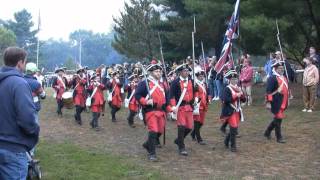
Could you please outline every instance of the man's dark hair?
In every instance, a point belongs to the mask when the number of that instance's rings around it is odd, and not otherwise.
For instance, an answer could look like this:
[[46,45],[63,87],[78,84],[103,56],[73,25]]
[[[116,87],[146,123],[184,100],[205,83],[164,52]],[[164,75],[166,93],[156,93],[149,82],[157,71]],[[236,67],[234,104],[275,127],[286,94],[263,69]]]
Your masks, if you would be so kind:
[[18,63],[18,62],[22,60],[23,62],[26,59],[27,53],[25,50],[17,47],[9,47],[4,51],[4,55],[3,57],[4,63],[6,66],[15,67]]

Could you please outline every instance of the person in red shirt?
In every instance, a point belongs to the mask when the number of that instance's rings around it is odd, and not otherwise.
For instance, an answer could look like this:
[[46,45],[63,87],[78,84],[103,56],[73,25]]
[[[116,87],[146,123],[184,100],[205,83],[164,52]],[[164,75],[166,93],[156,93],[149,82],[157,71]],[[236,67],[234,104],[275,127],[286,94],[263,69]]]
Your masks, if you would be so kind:
[[241,83],[242,89],[245,94],[247,98],[247,103],[246,103],[249,107],[252,103],[252,97],[251,93],[252,87],[253,69],[251,64],[250,57],[247,53],[245,57],[244,56],[243,66],[241,70],[240,76],[239,78]]
[[135,97],[134,98],[135,91],[136,93],[136,88],[138,84],[139,80],[138,81],[138,76],[135,74],[134,74],[127,78],[131,82],[127,85],[126,89],[127,93],[127,97],[125,101],[127,101],[124,103],[127,103],[129,110],[129,114],[127,119],[130,127],[135,128],[134,122],[134,118],[137,113],[139,109],[139,104]]
[[87,80],[86,79],[84,75],[84,69],[80,69],[76,71],[78,72],[77,73],[74,77],[73,82],[74,86],[73,97],[73,102],[75,106],[75,112],[74,117],[76,122],[80,125],[82,125],[81,114],[82,112],[85,108],[85,103],[86,97],[85,88]]
[[176,116],[178,129],[178,136],[174,142],[178,147],[180,155],[187,156],[188,154],[185,148],[184,140],[186,136],[190,133],[193,127],[193,115],[194,93],[193,82],[190,76],[191,68],[186,64],[182,64],[175,69],[179,72],[179,76],[171,83],[170,90],[170,104],[171,104],[174,116]]
[[121,90],[123,83],[120,81],[119,76],[119,72],[115,71],[111,73],[112,77],[108,83],[109,93],[112,97],[111,102],[110,100],[109,105],[111,108],[111,112],[112,122],[116,122],[116,113],[120,110],[122,103],[122,95]]
[[91,96],[92,97],[91,102],[91,106],[92,116],[93,118],[91,122],[90,123],[91,127],[97,130],[98,131],[100,130],[98,120],[100,116],[103,109],[105,103],[103,91],[105,88],[105,87],[101,82],[100,76],[95,75],[91,77],[91,81],[90,85],[88,89],[90,91],[92,91]]
[[196,77],[195,84],[195,89],[197,92],[195,96],[195,103],[198,104],[194,106],[195,109],[193,114],[194,124],[194,128],[191,134],[193,140],[197,140],[197,141],[200,145],[204,145],[206,144],[203,140],[200,133],[200,128],[203,126],[206,115],[208,108],[209,101],[213,98],[212,97],[208,95],[208,87],[205,81],[205,74],[204,70],[200,68],[196,68],[195,73]]

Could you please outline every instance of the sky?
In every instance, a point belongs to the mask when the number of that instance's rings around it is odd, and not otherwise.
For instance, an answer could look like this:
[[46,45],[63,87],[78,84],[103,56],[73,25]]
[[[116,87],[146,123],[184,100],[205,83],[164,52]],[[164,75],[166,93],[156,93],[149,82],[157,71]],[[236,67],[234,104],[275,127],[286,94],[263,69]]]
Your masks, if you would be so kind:
[[9,0],[0,0],[0,19],[5,20],[14,19],[14,13],[23,9],[26,9],[32,15],[35,29],[38,23],[39,9],[40,10],[41,28],[41,32],[39,33],[39,37],[42,41],[50,38],[68,40],[70,32],[80,29],[91,30],[96,33],[107,33],[112,30],[113,22],[113,16],[118,17],[124,6],[124,0]]

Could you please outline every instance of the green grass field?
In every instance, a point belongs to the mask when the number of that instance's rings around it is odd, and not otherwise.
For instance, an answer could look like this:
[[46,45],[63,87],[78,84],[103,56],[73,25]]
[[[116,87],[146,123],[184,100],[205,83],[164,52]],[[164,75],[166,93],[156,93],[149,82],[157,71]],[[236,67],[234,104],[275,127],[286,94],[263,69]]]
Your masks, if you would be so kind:
[[82,180],[93,179],[108,179],[112,180],[123,179],[161,179],[159,173],[151,171],[146,171],[144,168],[134,165],[123,158],[105,153],[98,152],[95,150],[89,150],[83,149],[69,142],[57,143],[49,143],[45,141],[41,141],[37,149],[37,158],[41,159],[41,167],[44,174],[44,179],[53,180],[67,179]]

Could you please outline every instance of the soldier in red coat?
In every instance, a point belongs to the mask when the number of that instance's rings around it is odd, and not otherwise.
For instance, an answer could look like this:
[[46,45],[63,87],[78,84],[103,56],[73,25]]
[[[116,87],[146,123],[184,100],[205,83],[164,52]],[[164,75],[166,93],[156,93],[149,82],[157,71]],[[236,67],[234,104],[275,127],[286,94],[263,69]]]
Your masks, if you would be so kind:
[[[123,84],[120,80],[119,77],[119,73],[116,71],[115,71],[111,73],[112,77],[109,82],[108,84],[109,92],[109,97],[111,94],[112,98],[109,99],[108,98],[109,104],[110,108],[111,106],[111,110],[112,122],[116,122],[116,113],[120,110],[122,103],[122,96],[121,89]],[[112,100],[110,101],[109,102],[110,99],[111,99]]]
[[91,106],[92,116],[93,118],[91,122],[90,123],[91,127],[97,130],[97,131],[100,130],[98,120],[100,116],[103,109],[105,103],[103,91],[105,88],[105,87],[101,82],[100,76],[95,75],[93,76],[92,76],[90,85],[88,89],[88,90],[92,92],[91,95],[92,99],[91,100]]
[[175,69],[179,72],[179,76],[171,83],[170,92],[170,103],[177,120],[178,131],[178,135],[177,139],[173,142],[178,146],[179,152],[180,155],[187,156],[188,154],[185,148],[184,140],[186,136],[190,133],[193,127],[193,113],[194,95],[193,82],[189,74],[190,74],[191,68],[186,64],[182,64]]
[[82,112],[85,108],[86,95],[85,90],[86,83],[87,81],[84,75],[84,69],[79,69],[73,80],[74,81],[73,102],[75,106],[75,112],[76,110],[74,117],[76,122],[80,125],[82,125],[81,114]]
[[159,138],[159,134],[163,134],[164,132],[166,121],[166,111],[172,111],[169,105],[169,100],[165,88],[161,82],[160,84],[161,72],[162,68],[160,64],[152,64],[146,69],[150,72],[150,76],[139,83],[135,95],[135,97],[142,106],[143,110],[145,114],[145,118],[149,133],[148,134],[148,140],[142,146],[148,151],[148,157],[150,161],[157,161],[156,150],[157,139]]
[[62,116],[62,109],[64,105],[63,102],[62,98],[62,94],[66,91],[68,82],[67,83],[67,79],[64,76],[65,72],[63,68],[58,68],[60,69],[55,70],[55,72],[57,75],[57,76],[54,81],[52,87],[54,88],[55,92],[54,96],[55,96],[57,103],[57,114],[61,116]]
[[288,82],[287,78],[284,75],[284,62],[282,61],[274,61],[272,65],[273,71],[273,75],[269,77],[267,81],[267,85],[266,102],[267,102],[266,107],[271,110],[274,116],[273,120],[269,125],[266,130],[264,134],[265,137],[270,140],[271,138],[271,133],[274,128],[276,137],[278,143],[285,143],[285,141],[282,137],[281,130],[281,126],[282,120],[285,116],[285,114],[284,113],[288,105],[288,99],[289,95]]
[[236,136],[240,121],[244,119],[241,107],[241,102],[245,102],[246,100],[244,93],[242,91],[241,87],[238,86],[238,76],[236,71],[234,70],[230,70],[228,71],[227,71],[224,77],[228,80],[228,85],[225,87],[222,98],[222,110],[220,118],[223,122],[227,122],[229,125],[230,130],[226,137],[224,141],[226,148],[229,148],[229,143],[231,147],[231,152],[235,152],[237,151],[236,142]]
[[195,73],[196,77],[195,82],[195,88],[197,92],[195,96],[195,103],[196,103],[193,117],[194,121],[194,128],[191,134],[193,140],[196,140],[200,145],[204,145],[206,144],[203,140],[200,133],[200,128],[203,126],[206,115],[208,108],[209,100],[213,99],[212,98],[208,96],[208,90],[207,85],[205,81],[205,74],[204,70],[196,68]]
[[128,78],[129,82],[130,81],[129,85],[127,85],[126,89],[127,93],[127,97],[125,101],[125,103],[127,103],[129,110],[129,114],[127,119],[128,121],[129,126],[133,128],[135,127],[134,122],[134,118],[137,113],[139,109],[139,104],[135,97],[134,98],[135,91],[136,93],[136,88],[138,84],[139,80],[138,81],[138,76],[135,74],[134,74],[129,77]]

